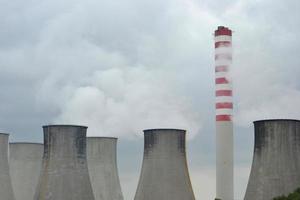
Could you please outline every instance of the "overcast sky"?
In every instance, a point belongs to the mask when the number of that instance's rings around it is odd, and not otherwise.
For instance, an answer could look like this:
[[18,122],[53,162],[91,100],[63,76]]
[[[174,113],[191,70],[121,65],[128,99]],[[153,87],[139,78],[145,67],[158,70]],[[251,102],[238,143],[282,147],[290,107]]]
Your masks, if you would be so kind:
[[252,120],[271,118],[300,118],[299,46],[300,16],[299,12],[300,4],[295,0],[222,0],[118,0],[103,1],[95,0],[0,0],[0,132],[11,132],[11,141],[42,141],[42,125],[52,123],[65,123],[89,125],[88,135],[119,136],[119,167],[125,200],[133,199],[141,165],[143,145],[142,130],[147,128],[166,127],[183,128],[188,130],[188,157],[191,176],[197,199],[213,199],[215,194],[214,75],[214,50],[213,31],[220,25],[229,26],[233,31],[234,61],[232,72],[235,100],[235,176],[236,184],[235,199],[243,199],[251,164],[253,143]]

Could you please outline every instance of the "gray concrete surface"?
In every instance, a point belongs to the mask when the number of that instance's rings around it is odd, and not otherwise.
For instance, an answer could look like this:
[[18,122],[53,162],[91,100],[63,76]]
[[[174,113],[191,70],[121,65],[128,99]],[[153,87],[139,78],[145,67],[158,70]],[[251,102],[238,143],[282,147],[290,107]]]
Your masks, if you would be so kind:
[[141,173],[139,182],[135,197],[135,200],[194,200],[195,198],[189,176],[186,155],[185,130],[169,129],[153,129],[144,131],[144,155]]
[[300,121],[296,120],[263,120],[254,122],[255,130],[255,141],[253,162],[250,176],[245,196],[245,200],[270,200],[277,196],[290,194],[295,189],[300,186]]
[[9,143],[9,162],[10,172],[12,183],[14,193],[16,200],[33,200],[38,181],[42,164],[42,160],[43,152],[44,147],[43,144],[37,143]]
[[230,121],[217,121],[216,124],[216,197],[223,200],[233,200],[234,183],[233,179],[234,175],[234,154],[233,127],[233,123]]
[[101,137],[87,137],[87,156],[90,178],[92,185],[94,193],[95,200],[123,200],[123,197],[120,184],[117,165],[117,138]]
[[43,127],[44,133],[44,147],[43,164],[36,193],[34,200],[94,200],[94,197],[89,176],[86,155],[86,131],[87,127],[68,125],[51,125]]
[[0,200],[15,200],[12,187],[9,169],[8,158],[8,140],[9,136],[8,134],[0,133]]

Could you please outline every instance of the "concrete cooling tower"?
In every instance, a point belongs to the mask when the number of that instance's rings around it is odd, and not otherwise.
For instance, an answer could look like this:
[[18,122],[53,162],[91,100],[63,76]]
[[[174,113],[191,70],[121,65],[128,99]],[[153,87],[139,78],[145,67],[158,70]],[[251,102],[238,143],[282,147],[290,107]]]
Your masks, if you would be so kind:
[[86,133],[87,127],[68,125],[50,125],[43,127],[44,131],[44,148],[43,163],[36,194],[34,200],[94,200],[94,197],[89,177],[86,155]]
[[169,129],[153,129],[144,131],[144,155],[141,173],[139,182],[135,197],[135,200],[195,200],[195,199],[189,175],[186,157],[185,130]]
[[245,196],[245,200],[271,200],[275,197],[288,194],[292,192],[297,188],[300,187],[300,121],[296,120],[275,119],[273,120],[254,121],[255,131],[255,136],[254,155],[251,172]]
[[3,200],[15,200],[12,187],[9,169],[8,158],[8,139],[9,135],[8,134],[0,133],[0,199]]
[[94,191],[95,200],[123,200],[123,197],[120,184],[117,166],[117,138],[103,137],[87,137],[87,155],[88,165],[91,183]]
[[10,172],[12,183],[13,188],[16,200],[33,200],[38,181],[41,169],[42,163],[43,150],[44,148],[43,144],[33,143],[9,143],[9,158]]

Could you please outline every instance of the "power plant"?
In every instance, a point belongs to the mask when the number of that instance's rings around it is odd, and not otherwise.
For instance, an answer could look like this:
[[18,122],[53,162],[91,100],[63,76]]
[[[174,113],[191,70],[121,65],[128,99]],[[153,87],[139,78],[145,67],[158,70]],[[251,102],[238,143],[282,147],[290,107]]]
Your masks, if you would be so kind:
[[91,182],[94,194],[95,200],[123,200],[123,197],[120,184],[117,165],[117,138],[109,137],[87,137],[87,156],[88,166],[90,177]]
[[186,157],[186,145],[185,141],[186,133],[184,130],[172,129],[151,129],[144,131],[144,155],[140,177],[136,194],[134,199],[139,200],[195,200],[194,194],[190,180]]
[[[117,138],[111,137],[86,137],[87,127],[75,125],[48,125],[43,127],[44,144],[19,142],[8,145],[9,134],[0,133],[0,200],[123,200],[123,196],[119,177],[117,159]],[[254,121],[255,134],[254,149],[251,172],[244,200],[272,200],[276,197],[289,194],[300,187],[300,120],[284,119],[269,119]],[[186,151],[186,131],[181,129],[164,128],[144,130],[144,146],[142,166],[134,200],[195,200],[195,198],[189,174]],[[224,26],[219,26],[214,32],[215,88],[215,102],[215,108],[211,107],[211,110],[215,110],[215,116],[211,117],[211,122],[215,122],[216,140],[216,200],[234,200],[234,162],[233,95],[232,78],[230,74],[232,63],[232,30]],[[115,120],[108,119],[109,124],[116,125]],[[203,187],[201,191],[207,189]]]
[[255,133],[254,155],[251,172],[245,196],[245,200],[271,200],[275,197],[283,195],[287,195],[300,186],[300,120],[276,119],[270,120],[254,121]]
[[233,200],[234,196],[234,183],[233,179],[234,175],[234,151],[233,128],[232,118],[233,110],[232,90],[232,86],[230,74],[230,69],[232,62],[232,31],[228,28],[220,25],[214,34],[215,44],[215,81],[216,89],[215,87],[216,102],[215,106],[216,112],[216,198],[224,200]]
[[94,197],[88,171],[86,155],[86,133],[87,127],[70,125],[50,125],[43,127],[44,133],[44,146],[43,163],[36,194],[34,200],[94,200]]
[[9,143],[9,162],[11,179],[14,193],[16,200],[33,200],[38,181],[40,172],[41,171],[43,151],[44,147],[43,144],[35,143]]
[[8,160],[8,142],[9,134],[1,133],[0,134],[0,199],[3,200],[15,200],[15,199],[11,182],[10,172]]

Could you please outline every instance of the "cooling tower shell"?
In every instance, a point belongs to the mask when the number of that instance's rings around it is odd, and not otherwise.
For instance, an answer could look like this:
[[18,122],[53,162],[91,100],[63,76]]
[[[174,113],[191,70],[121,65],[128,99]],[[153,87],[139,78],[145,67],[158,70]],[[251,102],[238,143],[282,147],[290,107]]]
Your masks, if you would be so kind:
[[50,125],[43,127],[44,133],[44,146],[43,163],[40,177],[34,200],[94,200],[93,193],[89,177],[86,155],[86,133],[87,127],[70,125]]
[[9,143],[9,160],[10,172],[12,183],[13,188],[16,200],[33,200],[35,192],[37,186],[42,164],[42,160],[43,152],[44,147],[43,144],[37,143]]
[[186,157],[186,145],[185,138],[186,134],[184,130],[172,129],[151,129],[144,131],[144,155],[141,173],[139,182],[135,197],[135,200],[193,200],[195,199],[189,175]]
[[91,183],[93,188],[95,200],[123,200],[123,197],[120,184],[117,165],[117,138],[107,137],[87,137],[87,155],[88,165]]
[[255,137],[254,154],[251,172],[245,196],[245,200],[271,200],[275,197],[288,194],[292,192],[300,186],[300,120],[276,119],[272,120],[263,120],[254,122],[255,130]]
[[15,200],[15,199],[11,182],[8,160],[8,142],[9,134],[4,133],[0,133],[0,199],[3,200]]

